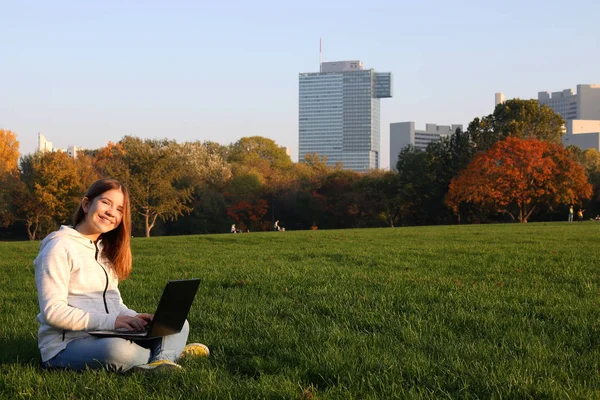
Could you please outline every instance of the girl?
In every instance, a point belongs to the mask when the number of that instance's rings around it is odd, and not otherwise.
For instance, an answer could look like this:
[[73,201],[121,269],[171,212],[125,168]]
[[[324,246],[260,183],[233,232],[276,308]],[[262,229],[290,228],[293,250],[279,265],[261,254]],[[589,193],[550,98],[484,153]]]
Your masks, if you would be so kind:
[[128,278],[132,269],[132,259],[130,247],[130,233],[131,219],[129,196],[125,186],[113,179],[102,179],[92,184],[85,194],[75,214],[73,227],[65,226],[47,236],[40,244],[40,251],[34,262],[40,312],[37,317],[39,323],[38,342],[44,367],[58,367],[76,370],[84,370],[90,368],[103,368],[123,372],[133,369],[145,370],[159,368],[176,369],[181,368],[175,361],[183,355],[208,356],[209,350],[205,345],[196,343],[185,346],[190,328],[187,321],[180,333],[142,342],[118,338],[99,338],[89,335],[85,331],[123,329],[141,331],[152,319],[152,315],[133,311],[123,304],[118,287],[118,281]]

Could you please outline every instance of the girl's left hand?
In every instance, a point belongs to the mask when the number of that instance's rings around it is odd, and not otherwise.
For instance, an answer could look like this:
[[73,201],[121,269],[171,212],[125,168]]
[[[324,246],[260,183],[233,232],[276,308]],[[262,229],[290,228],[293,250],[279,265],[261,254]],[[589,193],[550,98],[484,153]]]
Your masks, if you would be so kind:
[[145,321],[148,323],[152,322],[153,316],[152,314],[144,313],[140,313],[136,315],[136,317]]

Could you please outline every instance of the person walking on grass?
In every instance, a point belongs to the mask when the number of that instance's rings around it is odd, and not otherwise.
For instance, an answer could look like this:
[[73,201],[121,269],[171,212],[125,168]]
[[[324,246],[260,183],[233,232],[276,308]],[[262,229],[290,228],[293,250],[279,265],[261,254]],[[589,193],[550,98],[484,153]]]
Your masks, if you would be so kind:
[[102,179],[92,184],[83,197],[74,216],[73,226],[61,226],[59,230],[48,235],[40,244],[40,251],[34,262],[40,312],[36,317],[39,323],[38,342],[43,368],[63,368],[79,371],[89,369],[104,369],[121,372],[132,370],[173,369],[182,368],[176,361],[181,357],[208,356],[210,350],[204,344],[196,343],[186,345],[189,329],[187,320],[180,333],[145,341],[139,341],[117,338],[102,338],[89,335],[86,331],[101,330],[125,330],[142,331],[154,315],[134,311],[124,305],[118,287],[118,282],[127,278],[132,271],[132,257],[130,248],[131,228],[130,200],[127,189],[116,180]]
[[574,208],[573,210],[573,205],[570,205],[569,210],[568,218],[568,222],[573,222],[573,214]]

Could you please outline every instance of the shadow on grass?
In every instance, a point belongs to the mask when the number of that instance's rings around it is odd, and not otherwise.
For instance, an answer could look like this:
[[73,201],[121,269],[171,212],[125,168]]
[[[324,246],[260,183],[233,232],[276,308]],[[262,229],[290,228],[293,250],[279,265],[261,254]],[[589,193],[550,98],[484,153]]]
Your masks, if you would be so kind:
[[39,365],[41,360],[40,354],[37,345],[37,341],[33,338],[28,338],[22,337],[20,338],[0,338],[0,349],[2,349],[0,356],[0,364],[12,364],[16,363],[18,364],[25,363]]

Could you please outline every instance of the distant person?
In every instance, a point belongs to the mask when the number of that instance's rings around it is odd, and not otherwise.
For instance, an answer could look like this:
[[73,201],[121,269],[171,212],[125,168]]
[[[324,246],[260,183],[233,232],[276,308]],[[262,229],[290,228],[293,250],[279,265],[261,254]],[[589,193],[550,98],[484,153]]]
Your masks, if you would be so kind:
[[231,229],[231,231],[230,232],[235,234],[236,232],[237,234],[237,230],[235,224],[232,224]]
[[40,244],[40,251],[34,262],[40,312],[37,316],[40,327],[38,333],[38,343],[44,368],[63,368],[78,371],[89,369],[103,369],[122,372],[134,369],[144,370],[157,369],[177,369],[181,368],[176,362],[181,356],[200,355],[208,356],[209,352],[206,346],[198,343],[186,345],[190,326],[187,321],[180,333],[141,342],[119,338],[102,338],[89,335],[86,331],[101,330],[119,330],[143,331],[154,315],[136,312],[124,305],[118,287],[119,281],[128,278],[132,269],[132,257],[130,248],[131,228],[130,200],[127,189],[116,180],[102,179],[92,184],[83,197],[74,216],[73,226],[61,226],[59,230],[48,235]]
[[276,220],[274,224],[274,230],[276,231],[280,231],[281,229],[279,225],[279,220]]
[[579,209],[577,213],[577,217],[579,222],[583,222],[583,214],[585,210],[583,209]]
[[574,213],[573,205],[570,205],[569,210],[568,218],[568,222],[573,222],[573,211]]
[[600,222],[600,215],[597,215],[594,219],[594,221]]

